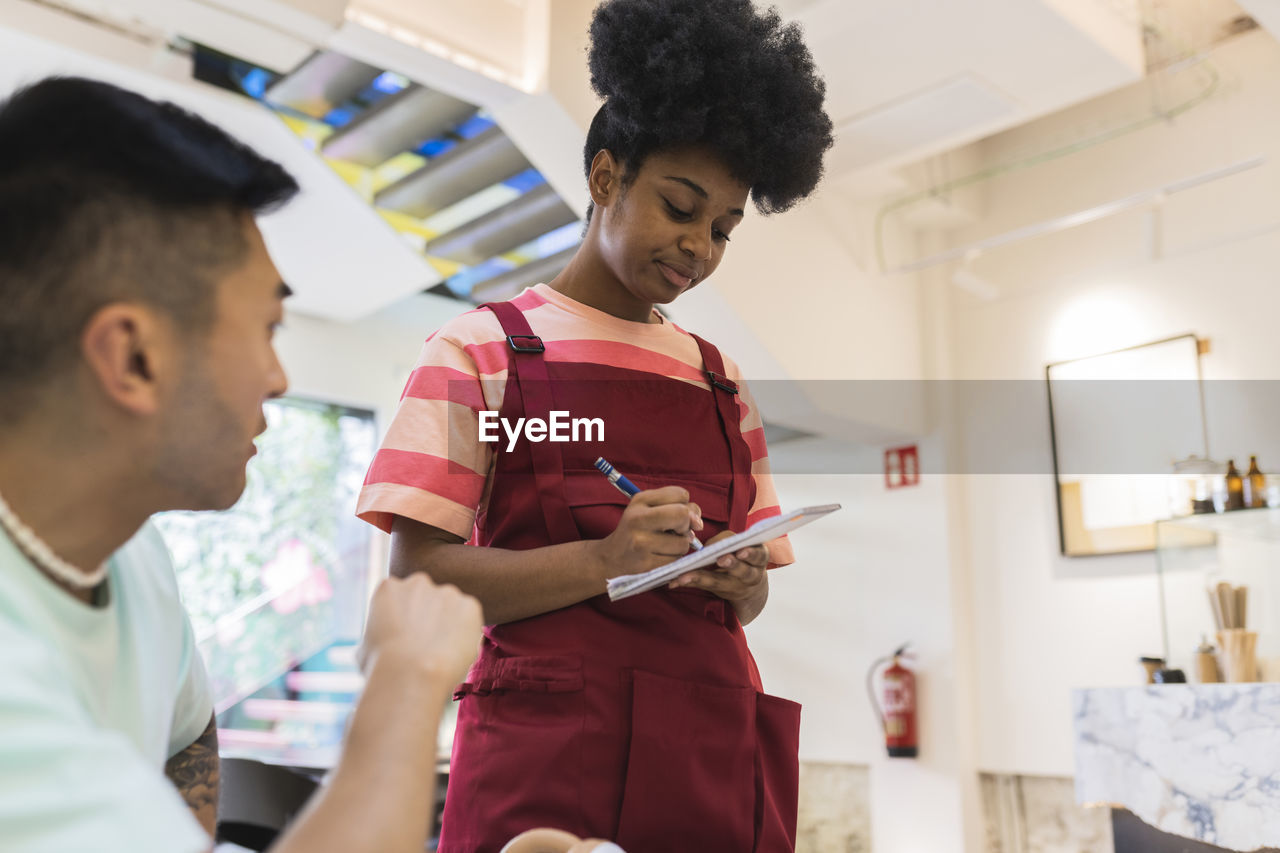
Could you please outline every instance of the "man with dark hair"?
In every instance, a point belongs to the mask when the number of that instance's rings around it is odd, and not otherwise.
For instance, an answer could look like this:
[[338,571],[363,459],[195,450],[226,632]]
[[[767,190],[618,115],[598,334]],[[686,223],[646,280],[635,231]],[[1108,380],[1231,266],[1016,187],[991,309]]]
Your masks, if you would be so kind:
[[[0,847],[6,851],[196,851],[209,849],[218,789],[217,744],[209,690],[163,543],[146,519],[159,510],[228,508],[242,492],[254,437],[265,429],[262,402],[285,391],[286,379],[271,342],[290,289],[279,279],[253,218],[291,199],[298,187],[286,171],[193,114],[96,81],[56,77],[21,90],[0,105],[0,646]],[[353,718],[341,767],[276,849],[316,851],[421,851],[429,823],[438,714],[476,652],[481,614],[476,601],[419,576],[386,581],[373,596],[361,659],[368,683]]]

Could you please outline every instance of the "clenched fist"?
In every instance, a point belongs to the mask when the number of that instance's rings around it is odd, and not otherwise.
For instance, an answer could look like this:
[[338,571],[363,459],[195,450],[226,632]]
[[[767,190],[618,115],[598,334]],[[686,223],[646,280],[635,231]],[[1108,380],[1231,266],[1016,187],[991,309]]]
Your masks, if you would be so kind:
[[391,656],[404,663],[414,663],[424,668],[424,672],[451,684],[461,681],[477,654],[482,628],[482,612],[479,602],[450,585],[437,586],[425,573],[419,572],[405,578],[388,578],[379,585],[372,597],[364,635],[358,654],[361,671],[367,676],[378,657]]

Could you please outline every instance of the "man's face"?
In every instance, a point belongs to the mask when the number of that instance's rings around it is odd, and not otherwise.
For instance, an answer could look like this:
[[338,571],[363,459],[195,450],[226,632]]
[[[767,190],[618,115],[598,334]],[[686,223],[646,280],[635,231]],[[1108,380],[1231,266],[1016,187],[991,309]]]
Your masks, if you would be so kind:
[[243,219],[243,231],[248,250],[242,264],[217,282],[215,322],[207,334],[183,342],[185,366],[181,384],[170,400],[165,419],[156,475],[172,488],[186,510],[224,509],[236,503],[246,484],[246,464],[256,450],[252,440],[267,427],[262,408],[265,401],[284,393],[288,382],[273,345],[274,332],[283,319],[283,300],[289,293],[269,256],[260,233],[250,216]]

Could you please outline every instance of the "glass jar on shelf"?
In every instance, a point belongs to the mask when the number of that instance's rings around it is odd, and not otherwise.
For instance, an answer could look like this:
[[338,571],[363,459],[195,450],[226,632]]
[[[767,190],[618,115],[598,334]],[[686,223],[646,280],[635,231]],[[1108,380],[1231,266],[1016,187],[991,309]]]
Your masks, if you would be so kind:
[[1224,465],[1194,454],[1185,459],[1175,462],[1170,480],[1170,515],[1175,518],[1196,514],[1202,514],[1222,511],[1225,497]]

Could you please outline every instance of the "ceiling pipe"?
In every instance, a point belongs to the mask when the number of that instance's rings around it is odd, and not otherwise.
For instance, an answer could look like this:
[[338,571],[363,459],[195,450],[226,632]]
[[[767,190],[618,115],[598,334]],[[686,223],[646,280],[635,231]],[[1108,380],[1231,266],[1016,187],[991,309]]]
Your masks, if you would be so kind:
[[922,259],[887,270],[889,274],[910,273],[940,264],[965,258],[976,252],[982,252],[1029,238],[1050,234],[1099,220],[1138,206],[1151,204],[1173,194],[1261,166],[1266,162],[1265,156],[1258,156],[1222,168],[1202,173],[1158,187],[1126,196],[1092,207],[1023,227],[935,254]]
[[[1170,108],[1155,110],[1150,114],[1122,126],[1010,163],[990,167],[902,197],[888,203],[877,211],[874,224],[874,243],[878,268],[884,275],[908,271],[909,264],[892,268],[887,264],[884,232],[887,218],[894,213],[955,190],[983,183],[997,177],[1057,160],[1155,125],[1167,123],[1207,101],[1217,93],[1221,82],[1221,75],[1205,53],[1194,53],[1165,71],[1170,76],[1187,68],[1199,68],[1207,74],[1208,81],[1201,90]],[[1168,38],[1168,33],[1152,21],[1143,18],[1140,23],[1161,37]]]

